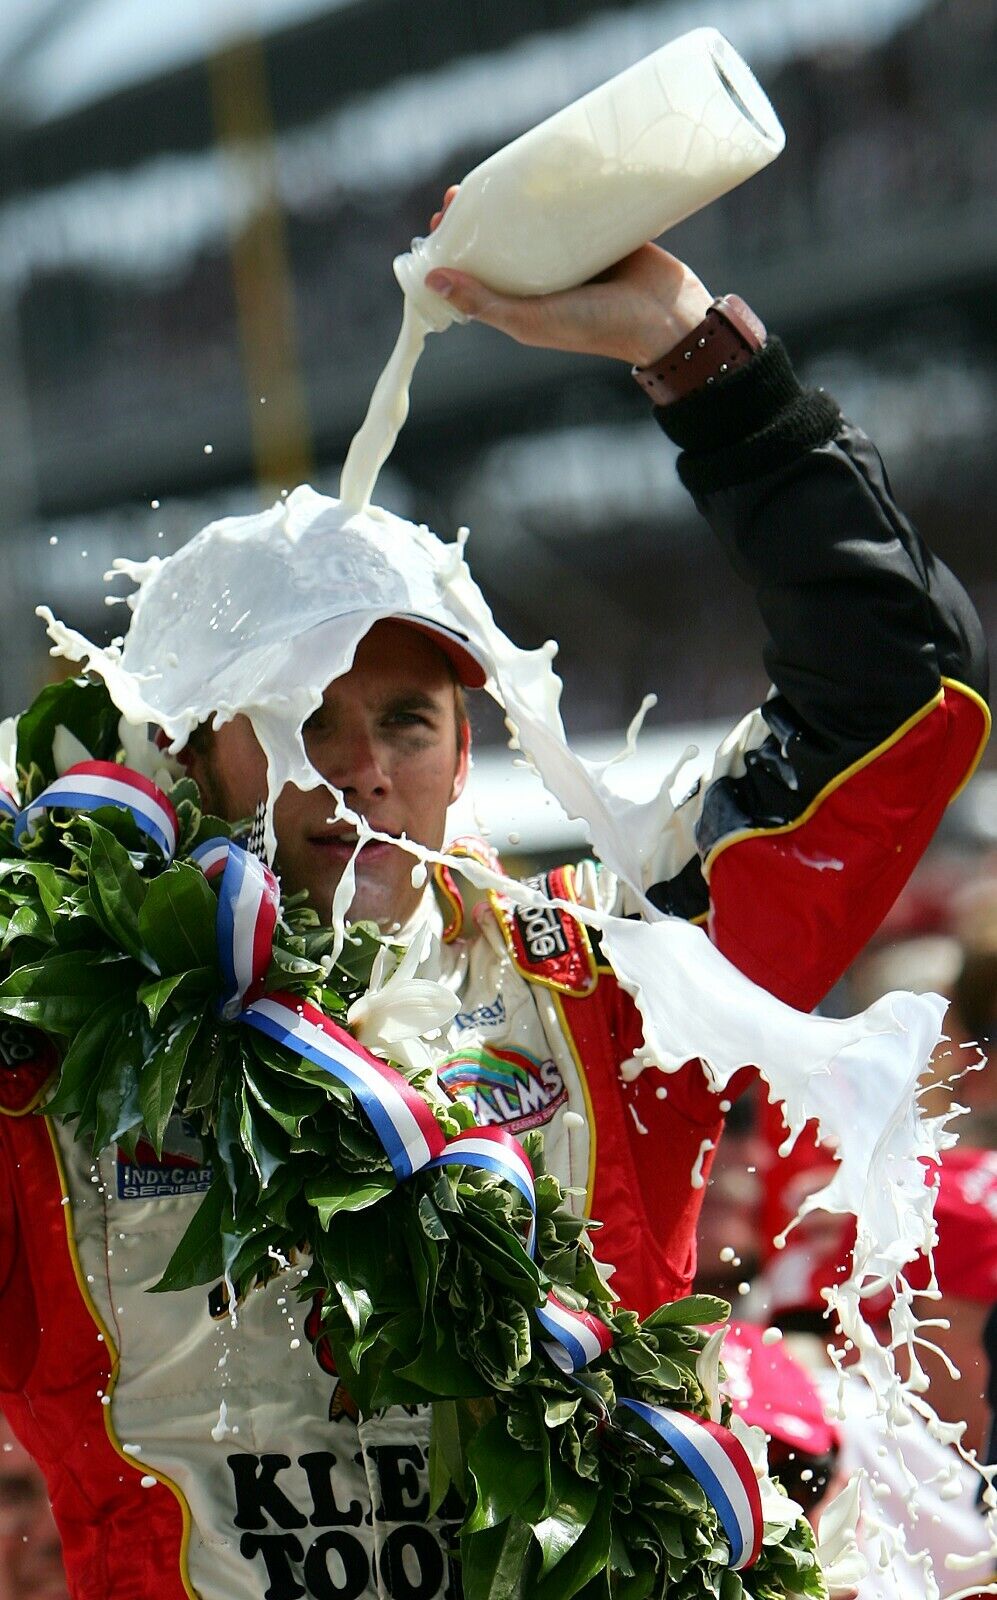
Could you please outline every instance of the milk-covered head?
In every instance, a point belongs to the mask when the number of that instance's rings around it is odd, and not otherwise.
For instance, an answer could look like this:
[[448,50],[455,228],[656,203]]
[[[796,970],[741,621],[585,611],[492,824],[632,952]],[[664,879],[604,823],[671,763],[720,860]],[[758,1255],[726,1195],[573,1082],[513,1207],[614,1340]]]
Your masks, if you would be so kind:
[[179,742],[210,712],[218,720],[259,707],[292,715],[300,703],[314,710],[315,689],[348,668],[359,639],[381,618],[408,617],[436,635],[443,651],[458,663],[462,682],[482,684],[486,673],[446,605],[439,560],[440,540],[388,512],[359,513],[304,486],[283,502],[256,516],[228,518],[209,525],[173,556],[144,570],[116,673],[144,703],[149,716]]
[[[377,694],[390,705],[391,728],[421,729],[421,750],[428,748],[427,723],[439,728],[449,770],[441,779],[421,770],[421,787],[446,795],[428,832],[420,816],[379,801],[355,808],[391,835],[410,833],[424,844],[438,848],[462,753],[456,685],[481,686],[492,667],[483,638],[474,639],[449,597],[447,587],[460,554],[427,531],[379,510],[359,513],[303,487],[265,513],[213,522],[168,560],[118,568],[139,581],[129,630],[121,648],[100,649],[50,618],[50,631],[60,651],[103,675],[113,699],[131,722],[157,724],[174,748],[200,763],[196,775],[222,794],[222,809],[233,818],[266,802],[270,855],[276,854],[275,801],[290,785],[302,792],[321,790],[319,823],[337,812],[329,793],[350,789],[345,805],[353,808],[362,788],[330,739],[331,722],[346,730],[345,700],[330,704],[330,686],[363,668],[368,707]],[[231,756],[225,772],[213,762],[216,747]],[[193,731],[207,722],[213,731],[190,742]],[[404,664],[392,675],[377,663]],[[420,674],[429,686],[419,705]],[[363,743],[352,726],[354,754]],[[313,759],[320,733],[323,759]]]

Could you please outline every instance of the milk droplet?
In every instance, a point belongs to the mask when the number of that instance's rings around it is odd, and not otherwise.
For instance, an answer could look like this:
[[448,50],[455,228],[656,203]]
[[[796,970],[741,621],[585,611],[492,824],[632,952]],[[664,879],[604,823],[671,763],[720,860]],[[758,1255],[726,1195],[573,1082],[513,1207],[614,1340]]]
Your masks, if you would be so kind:
[[508,842],[510,845],[515,846],[519,844],[522,836],[517,832],[511,830],[508,834]]
[[157,510],[160,508],[160,503],[159,499],[153,499],[149,502],[152,509]]
[[751,1284],[745,1281],[741,1281],[737,1286],[737,1291],[740,1296],[745,1296],[750,1292]]
[[225,1435],[231,1431],[227,1421],[227,1403],[223,1398],[219,1405],[218,1419],[210,1431],[212,1439],[216,1442],[220,1442]]
[[153,1475],[143,1475],[140,1480],[140,1487],[146,1489],[156,1486],[157,1480]]
[[51,535],[48,542],[50,546],[56,546],[59,541],[57,535]]
[[762,1334],[762,1344],[768,1346],[776,1344],[782,1340],[783,1335],[781,1329],[777,1327],[767,1327]]
[[730,1111],[732,1103],[729,1099],[721,1099],[719,1103],[719,1108],[721,1112],[725,1114]]
[[111,1402],[111,1397],[105,1394],[101,1398],[101,1403],[105,1406],[109,1406]]
[[300,1348],[300,1340],[297,1338],[295,1338],[290,1341],[290,1349],[295,1350]]
[[708,1152],[714,1148],[714,1141],[707,1138],[702,1140],[690,1176],[691,1186],[696,1189],[704,1187],[705,1181],[703,1174],[703,1163]]
[[425,886],[428,876],[427,868],[424,862],[417,861],[411,871],[411,881],[413,888],[421,888]]
[[646,1127],[641,1121],[635,1107],[632,1103],[628,1103],[628,1108],[635,1124],[637,1131],[642,1135],[646,1135],[648,1131]]
[[666,1100],[668,1093],[667,1086],[661,1085],[655,1089],[655,1095],[658,1100]]
[[719,1258],[721,1262],[730,1263],[734,1261],[735,1257],[735,1252],[733,1248],[729,1246],[724,1246],[719,1253]]
[[584,1118],[578,1113],[570,1110],[564,1113],[563,1120],[563,1124],[566,1129],[573,1130],[584,1126]]
[[213,447],[210,443],[206,443],[203,447],[203,452],[205,455],[209,455],[213,453]]
[[142,1453],[142,1445],[134,1443],[126,1443],[122,1445],[122,1452],[130,1456],[136,1456]]

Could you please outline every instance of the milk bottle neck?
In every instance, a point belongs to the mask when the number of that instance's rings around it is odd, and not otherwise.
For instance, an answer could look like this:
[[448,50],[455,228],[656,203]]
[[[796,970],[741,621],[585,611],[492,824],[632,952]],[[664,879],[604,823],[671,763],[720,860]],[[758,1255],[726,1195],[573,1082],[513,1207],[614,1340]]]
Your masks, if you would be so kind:
[[414,238],[409,251],[396,257],[393,263],[394,274],[405,296],[413,303],[432,331],[441,332],[456,323],[467,323],[470,319],[440,295],[427,288],[424,281],[428,271],[438,263],[428,248],[430,241],[423,238]]

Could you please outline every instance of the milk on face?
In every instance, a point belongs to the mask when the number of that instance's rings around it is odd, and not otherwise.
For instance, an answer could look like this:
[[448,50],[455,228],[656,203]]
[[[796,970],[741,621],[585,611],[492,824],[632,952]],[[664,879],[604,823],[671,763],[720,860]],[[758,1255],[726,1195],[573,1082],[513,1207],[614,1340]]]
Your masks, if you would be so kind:
[[769,101],[744,62],[716,29],[699,28],[663,47],[502,148],[466,176],[436,231],[395,260],[394,270],[406,298],[401,333],[372,397],[366,420],[352,442],[341,477],[340,498],[359,510],[369,503],[379,473],[407,416],[409,384],[428,331],[443,331],[461,314],[424,285],[428,270],[448,266],[469,272],[500,292],[526,296],[549,293],[583,283],[744,181],[772,161],[784,147],[785,135]]

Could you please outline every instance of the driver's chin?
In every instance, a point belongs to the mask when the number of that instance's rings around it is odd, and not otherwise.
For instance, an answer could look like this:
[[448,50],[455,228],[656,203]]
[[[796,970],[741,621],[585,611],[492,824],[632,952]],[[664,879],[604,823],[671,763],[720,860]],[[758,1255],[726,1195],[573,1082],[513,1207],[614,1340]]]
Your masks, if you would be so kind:
[[[357,862],[354,896],[346,912],[346,922],[374,922],[385,932],[394,932],[412,916],[421,898],[421,890],[414,889],[410,876],[416,859],[400,851],[392,851],[391,856],[371,867]],[[342,871],[332,875],[323,875],[322,881],[309,884],[309,896],[323,923],[331,923],[335,895],[343,876]]]

